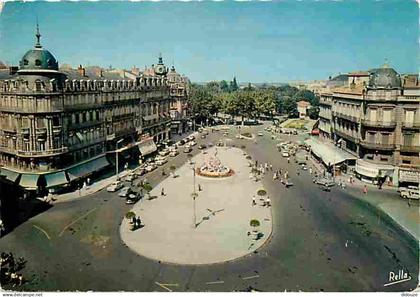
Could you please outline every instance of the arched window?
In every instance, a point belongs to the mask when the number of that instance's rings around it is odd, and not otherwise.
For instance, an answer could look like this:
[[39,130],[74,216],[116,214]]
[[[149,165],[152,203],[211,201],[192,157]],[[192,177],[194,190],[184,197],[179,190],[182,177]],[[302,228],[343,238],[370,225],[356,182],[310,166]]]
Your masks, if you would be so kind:
[[24,59],[23,62],[24,65],[28,65],[29,63],[30,62],[26,59]]
[[37,59],[35,61],[35,65],[37,66],[41,66],[41,60]]

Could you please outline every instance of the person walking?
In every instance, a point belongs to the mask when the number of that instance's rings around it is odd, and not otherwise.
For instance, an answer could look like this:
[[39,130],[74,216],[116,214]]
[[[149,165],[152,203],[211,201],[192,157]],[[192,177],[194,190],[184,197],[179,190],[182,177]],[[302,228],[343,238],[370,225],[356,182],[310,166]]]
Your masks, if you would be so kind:
[[198,184],[198,191],[202,191],[202,188],[200,184]]
[[266,201],[266,206],[269,207],[271,206],[271,201],[268,195]]
[[363,192],[365,194],[367,194],[367,187],[368,186],[364,185]]
[[165,196],[164,188],[162,188],[161,191],[161,196]]
[[256,204],[255,194],[254,196],[253,194],[252,201],[252,205],[255,206]]

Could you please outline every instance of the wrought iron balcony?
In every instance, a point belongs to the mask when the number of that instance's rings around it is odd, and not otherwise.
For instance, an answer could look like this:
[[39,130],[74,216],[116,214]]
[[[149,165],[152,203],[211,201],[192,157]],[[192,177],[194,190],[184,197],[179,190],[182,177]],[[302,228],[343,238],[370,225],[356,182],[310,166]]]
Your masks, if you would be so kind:
[[391,144],[375,143],[369,141],[363,140],[361,140],[360,143],[363,147],[370,149],[381,150],[395,150],[396,147],[395,144]]
[[52,156],[62,154],[68,152],[68,147],[63,147],[59,148],[47,150],[32,151],[20,150],[15,151],[15,154],[18,156],[29,157],[41,157]]
[[420,146],[414,146],[416,145],[410,146],[402,145],[404,146],[400,146],[400,151],[406,152],[410,152],[419,153],[420,151]]
[[367,127],[371,127],[388,128],[393,128],[396,126],[396,122],[394,121],[385,122],[383,121],[374,121],[363,119],[362,122],[363,125]]

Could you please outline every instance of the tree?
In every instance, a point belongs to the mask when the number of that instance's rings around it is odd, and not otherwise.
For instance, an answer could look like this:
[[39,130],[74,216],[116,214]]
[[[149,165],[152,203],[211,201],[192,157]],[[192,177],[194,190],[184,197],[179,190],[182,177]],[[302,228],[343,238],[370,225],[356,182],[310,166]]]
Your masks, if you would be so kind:
[[219,87],[222,92],[227,92],[229,91],[229,87],[228,83],[224,80],[222,80],[221,82],[220,80]]
[[276,108],[276,95],[274,91],[272,90],[267,89],[263,89],[256,92],[255,93],[255,98],[256,112],[258,116],[262,114],[272,116],[273,112]]
[[239,88],[236,80],[236,76],[235,78],[234,76],[233,81],[230,82],[229,90],[232,92],[234,92],[238,90]]
[[312,91],[308,90],[299,90],[298,92],[294,94],[294,98],[296,102],[297,101],[303,100],[308,102],[312,105],[310,106],[318,106],[319,104],[319,99]]
[[307,115],[308,113],[309,118],[314,119],[318,119],[319,115],[319,107],[315,106],[310,106],[312,107],[307,110]]
[[286,97],[283,101],[283,113],[287,114],[290,117],[298,117],[297,104],[294,98],[290,97]]

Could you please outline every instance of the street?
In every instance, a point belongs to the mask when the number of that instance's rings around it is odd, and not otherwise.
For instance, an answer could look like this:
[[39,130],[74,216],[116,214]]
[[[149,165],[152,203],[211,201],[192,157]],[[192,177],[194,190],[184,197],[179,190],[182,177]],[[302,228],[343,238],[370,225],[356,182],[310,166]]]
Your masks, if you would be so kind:
[[[116,291],[235,291],[244,290],[250,286],[265,291],[404,291],[413,290],[418,282],[419,262],[419,244],[396,224],[374,208],[356,197],[359,193],[349,190],[341,190],[336,186],[329,192],[324,192],[312,182],[312,177],[308,171],[301,171],[300,176],[296,176],[296,165],[280,155],[268,131],[262,137],[256,136],[263,126],[243,128],[254,134],[257,141],[235,138],[237,131],[232,126],[228,137],[223,137],[221,131],[208,134],[206,139],[197,138],[198,143],[217,143],[220,138],[228,138],[238,147],[245,146],[244,150],[255,160],[272,164],[275,171],[280,168],[288,170],[294,185],[287,189],[268,172],[262,182],[272,201],[273,231],[272,238],[262,248],[243,258],[229,262],[209,265],[189,266],[172,265],[154,261],[137,255],[121,242],[119,230],[122,218],[131,207],[115,194],[103,190],[84,198],[56,204],[51,208],[25,222],[0,240],[0,251],[12,252],[19,257],[23,257],[28,261],[22,273],[29,281],[17,289],[35,291],[73,290]],[[163,167],[167,173],[171,165],[179,167],[188,160],[187,154],[181,152],[178,156],[151,173],[147,174],[147,180],[154,186],[166,177],[161,174]],[[410,274],[412,280],[385,287],[390,272],[398,273],[400,269]],[[195,146],[192,154],[200,152]]]

